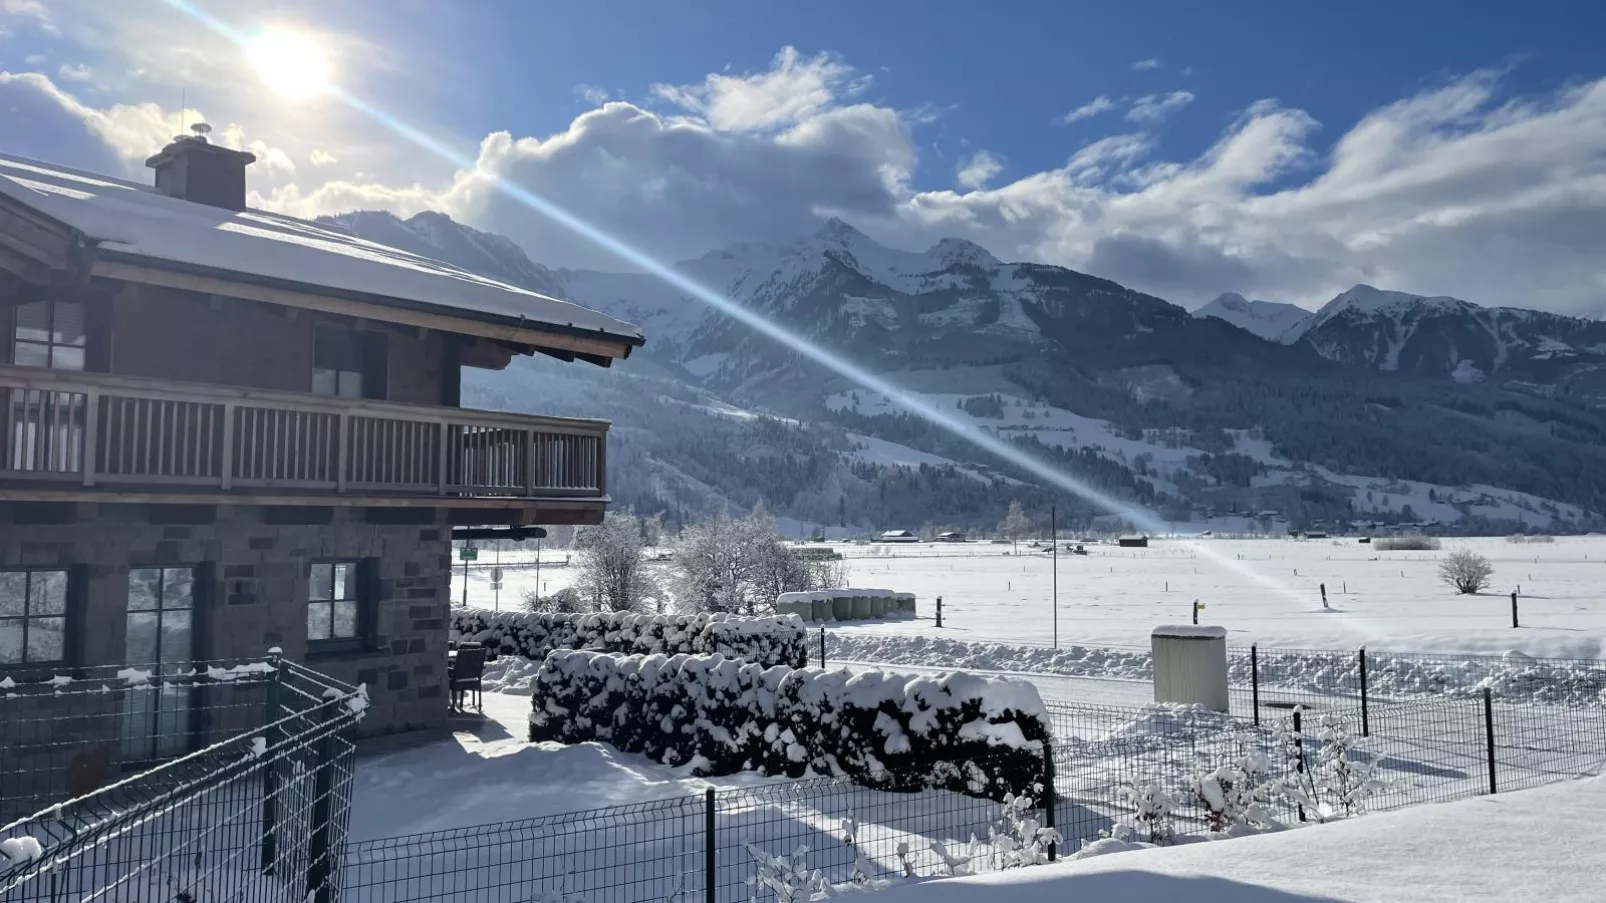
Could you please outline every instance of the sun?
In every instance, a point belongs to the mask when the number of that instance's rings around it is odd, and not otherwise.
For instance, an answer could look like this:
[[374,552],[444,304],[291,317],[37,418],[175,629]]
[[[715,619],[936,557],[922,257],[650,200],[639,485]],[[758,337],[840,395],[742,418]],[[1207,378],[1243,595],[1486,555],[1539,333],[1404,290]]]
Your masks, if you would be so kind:
[[287,99],[307,99],[323,93],[330,88],[330,64],[324,48],[314,37],[293,29],[275,27],[260,31],[247,39],[246,55],[265,85]]

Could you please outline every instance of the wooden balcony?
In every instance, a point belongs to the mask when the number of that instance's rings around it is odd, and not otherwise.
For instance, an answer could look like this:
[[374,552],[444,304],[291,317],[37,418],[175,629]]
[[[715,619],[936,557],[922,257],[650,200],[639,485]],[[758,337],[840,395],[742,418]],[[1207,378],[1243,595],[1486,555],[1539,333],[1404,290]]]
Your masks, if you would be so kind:
[[7,407],[0,419],[0,498],[105,498],[114,493],[167,501],[168,496],[242,502],[271,497],[281,503],[419,505],[485,507],[516,501],[552,501],[560,509],[599,509],[606,500],[606,421],[524,415],[0,365],[0,401]]

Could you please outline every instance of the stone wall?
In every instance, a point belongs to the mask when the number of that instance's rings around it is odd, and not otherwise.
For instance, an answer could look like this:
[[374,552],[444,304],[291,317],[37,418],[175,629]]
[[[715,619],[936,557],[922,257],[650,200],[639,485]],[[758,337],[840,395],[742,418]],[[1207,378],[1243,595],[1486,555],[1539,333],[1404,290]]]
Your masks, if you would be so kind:
[[[450,531],[435,510],[401,509],[411,524],[373,523],[373,519],[397,519],[393,511],[381,509],[112,505],[0,504],[0,567],[75,567],[76,610],[69,632],[70,660],[82,667],[125,665],[128,569],[161,565],[199,567],[195,630],[197,659],[259,658],[276,645],[287,657],[340,680],[367,684],[373,704],[360,728],[363,735],[439,727],[445,723]],[[308,654],[306,619],[309,564],[327,559],[374,561],[373,625],[363,649],[335,654]]]

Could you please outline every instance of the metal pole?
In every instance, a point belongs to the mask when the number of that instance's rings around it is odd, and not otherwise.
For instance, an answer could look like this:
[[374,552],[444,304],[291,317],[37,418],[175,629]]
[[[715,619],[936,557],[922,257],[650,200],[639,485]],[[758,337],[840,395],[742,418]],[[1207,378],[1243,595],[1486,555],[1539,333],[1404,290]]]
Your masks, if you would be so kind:
[[705,903],[716,903],[717,873],[716,840],[717,827],[716,814],[716,799],[715,790],[710,786],[705,794]]
[[[1057,795],[1055,785],[1055,768],[1052,742],[1044,742],[1044,761],[1045,767],[1044,794],[1045,826],[1052,831],[1056,828]],[[1057,842],[1051,840],[1048,849],[1048,860],[1053,863],[1057,858]]]
[[1367,664],[1366,648],[1362,647],[1359,651],[1359,672],[1361,699],[1361,716],[1363,737],[1369,737],[1369,718]]
[[820,653],[819,657],[820,665],[823,670],[826,666],[826,629],[822,626],[820,629]]
[[535,572],[537,586],[536,589],[536,599],[542,598],[542,591],[540,579],[542,540],[539,536],[537,539],[537,553],[535,567]]
[[1518,605],[1518,593],[1514,591],[1511,594],[1512,628],[1519,628]]
[[943,627],[942,620],[943,601],[941,596],[938,596],[936,600],[936,627],[939,628]]
[[502,544],[502,540],[496,540],[496,545],[494,563],[495,572],[498,578],[493,581],[493,610],[499,611],[499,602],[501,579],[502,572],[500,566],[500,549]]
[[1486,686],[1483,690],[1483,709],[1485,724],[1487,758],[1489,782],[1489,792],[1493,794],[1497,793],[1496,762],[1496,749],[1492,707],[1492,693]]
[[467,608],[469,571],[469,564],[466,558],[463,562],[463,572],[462,607]]
[[1052,590],[1051,602],[1053,610],[1053,648],[1058,649],[1057,626],[1058,617],[1057,600],[1057,552],[1058,548],[1057,535],[1057,510],[1056,506],[1051,506],[1051,542],[1053,563]]
[[334,903],[334,888],[331,879],[334,870],[332,842],[333,826],[332,804],[336,752],[337,732],[333,723],[339,718],[341,707],[339,702],[324,702],[326,708],[321,720],[324,734],[317,742],[313,804],[306,876],[307,903]]
[[[264,762],[261,811],[262,832],[260,848],[260,869],[265,874],[272,874],[277,857],[277,820],[278,772],[276,756],[270,752]],[[266,683],[264,725],[278,721],[282,656],[277,646],[268,652],[267,662],[273,669]],[[265,729],[264,736],[269,751],[273,750],[276,744],[276,738]]]
[[1251,645],[1251,669],[1253,717],[1254,723],[1257,727],[1261,724],[1259,696],[1258,665],[1258,650],[1257,645]]
[[[1293,713],[1294,742],[1297,756],[1296,767],[1296,772],[1302,776],[1305,772],[1305,763],[1303,754],[1302,716],[1300,707],[1296,706]],[[1297,808],[1297,814],[1300,822],[1306,822],[1306,815],[1302,803]]]

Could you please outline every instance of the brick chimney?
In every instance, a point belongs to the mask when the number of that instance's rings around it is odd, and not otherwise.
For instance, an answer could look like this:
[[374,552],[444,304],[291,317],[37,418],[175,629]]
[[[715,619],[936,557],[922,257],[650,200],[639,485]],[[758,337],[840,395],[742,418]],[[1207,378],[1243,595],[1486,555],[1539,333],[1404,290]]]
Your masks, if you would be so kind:
[[168,196],[230,210],[245,210],[245,167],[257,160],[253,154],[210,144],[206,136],[212,130],[205,123],[192,126],[193,135],[177,137],[160,152],[146,161],[146,165],[155,170],[155,187]]

